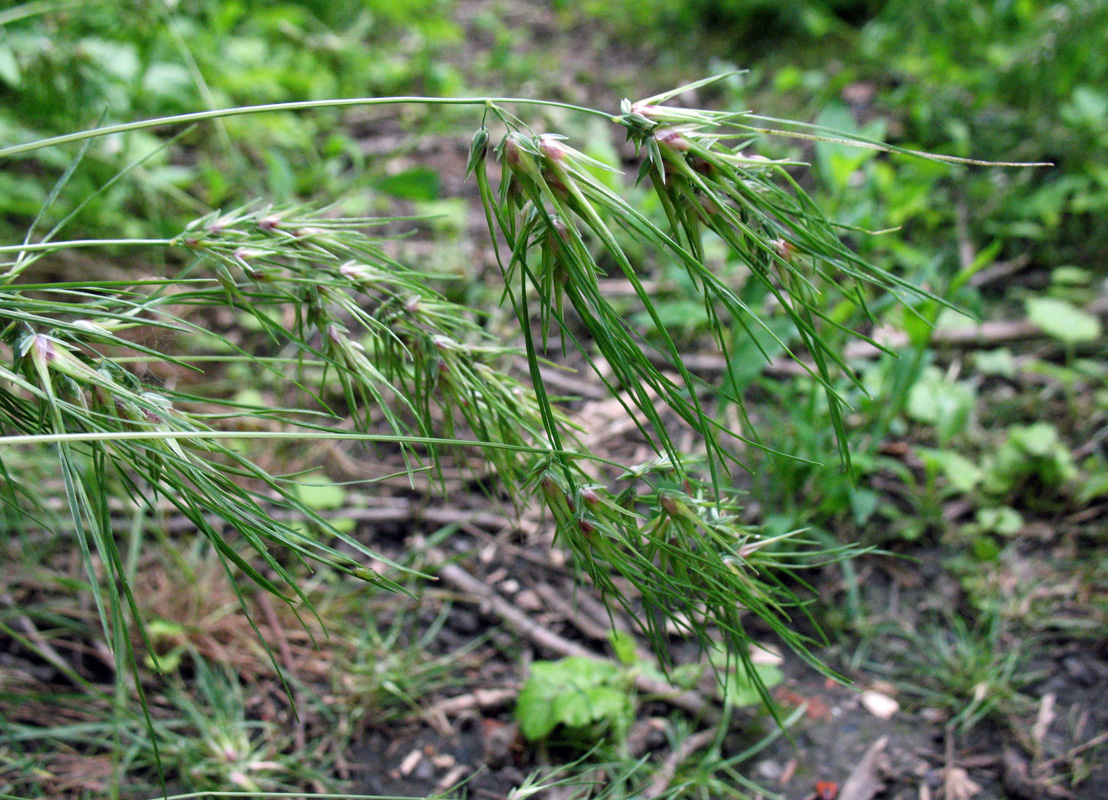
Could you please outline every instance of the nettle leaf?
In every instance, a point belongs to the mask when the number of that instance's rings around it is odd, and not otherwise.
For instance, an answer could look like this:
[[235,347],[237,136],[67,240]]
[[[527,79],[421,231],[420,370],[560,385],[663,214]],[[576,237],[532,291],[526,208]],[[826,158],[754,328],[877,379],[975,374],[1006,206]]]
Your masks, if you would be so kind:
[[[877,150],[856,147],[848,144],[825,141],[818,141],[815,146],[817,168],[824,181],[834,189],[841,190],[847,187],[854,173],[877,155]],[[821,111],[818,121],[819,125],[850,134],[859,134],[869,139],[880,140],[884,137],[885,125],[883,120],[875,120],[862,129],[855,123],[854,116],[847,106],[838,102],[831,102]]]
[[996,375],[1010,379],[1016,376],[1016,363],[1011,350],[1004,348],[995,350],[981,351],[973,355],[974,364],[977,371],[985,374]]
[[627,704],[627,695],[610,686],[595,686],[589,689],[569,692],[557,698],[554,705],[555,715],[560,722],[570,727],[584,727],[594,722],[600,722],[608,719],[615,720],[622,716]]
[[613,629],[609,634],[609,641],[616,656],[620,663],[626,666],[634,664],[637,659],[636,648],[636,642],[633,636],[624,631]]
[[544,738],[552,732],[559,722],[555,713],[554,705],[544,690],[550,687],[540,687],[534,683],[533,679],[528,681],[517,700],[516,717],[519,723],[521,733],[529,740],[533,741]]
[[22,84],[22,73],[18,61],[10,46],[0,46],[0,80],[12,89],[19,89]]
[[1077,478],[1077,469],[1070,451],[1062,441],[1056,428],[1048,423],[1039,422],[1028,426],[1014,426],[1008,431],[1008,436],[991,461],[985,480],[985,489],[994,494],[1002,494],[1016,489],[1026,480],[1036,476],[1046,487],[1058,488]]
[[1103,329],[1098,318],[1064,300],[1048,297],[1034,297],[1026,299],[1026,308],[1030,321],[1054,338],[1069,344],[1099,340]]
[[531,666],[531,673],[517,700],[516,716],[523,736],[532,741],[546,737],[559,725],[580,728],[596,723],[606,722],[616,730],[625,728],[634,713],[624,673],[616,664],[576,655],[556,662],[534,662]]
[[1024,526],[1023,516],[1013,508],[1005,506],[994,508],[987,508],[979,509],[976,513],[977,524],[982,531],[1008,536],[1014,536],[1021,532]]
[[1009,436],[1009,440],[1028,455],[1045,458],[1053,455],[1061,443],[1057,428],[1047,423],[1036,423],[1029,426],[1012,427]]

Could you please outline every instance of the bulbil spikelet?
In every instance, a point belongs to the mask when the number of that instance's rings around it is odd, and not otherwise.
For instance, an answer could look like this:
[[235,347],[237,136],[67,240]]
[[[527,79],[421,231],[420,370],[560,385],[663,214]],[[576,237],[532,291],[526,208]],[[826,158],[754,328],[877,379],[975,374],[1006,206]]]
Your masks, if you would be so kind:
[[548,506],[560,527],[573,519],[574,509],[570,498],[555,477],[548,472],[541,478],[540,485]]
[[663,128],[654,132],[653,135],[659,146],[682,152],[686,152],[692,149],[692,144],[685,136],[682,131],[674,128]]
[[548,246],[555,250],[559,249],[570,241],[569,230],[566,224],[559,215],[551,215],[549,219],[549,232],[547,238]]
[[720,213],[720,209],[717,203],[711,197],[698,191],[695,196],[699,206],[697,210],[698,217],[706,223],[711,224],[714,218]]
[[539,136],[538,143],[538,148],[543,157],[552,161],[559,162],[564,162],[568,154],[567,148],[553,135],[546,134]]
[[517,176],[538,180],[540,176],[540,171],[535,157],[538,153],[534,143],[527,137],[515,131],[506,135],[501,144],[502,162]]
[[565,495],[554,478],[548,474],[542,477],[540,484],[542,491],[548,502],[552,504],[565,501]]
[[338,268],[339,273],[353,282],[361,288],[365,288],[371,284],[372,277],[369,268],[353,261],[348,261]]
[[269,214],[258,219],[257,226],[264,231],[270,232],[275,230],[280,227],[282,220],[280,216],[276,214]]
[[66,377],[81,384],[97,384],[103,378],[81,358],[55,338],[44,334],[35,334],[25,339],[21,349],[24,356],[29,356],[36,372],[40,379],[48,383],[48,373],[53,372]]
[[710,161],[696,154],[690,154],[687,158],[688,165],[696,172],[704,176],[711,176],[714,171],[714,167]]
[[471,142],[465,175],[467,178],[479,165],[483,165],[487,155],[489,137],[489,133],[487,129],[482,127],[475,133]]
[[545,134],[539,137],[537,141],[538,150],[541,156],[542,178],[552,191],[563,197],[569,193],[568,184],[571,180],[568,172],[565,167],[569,151],[554,135]]

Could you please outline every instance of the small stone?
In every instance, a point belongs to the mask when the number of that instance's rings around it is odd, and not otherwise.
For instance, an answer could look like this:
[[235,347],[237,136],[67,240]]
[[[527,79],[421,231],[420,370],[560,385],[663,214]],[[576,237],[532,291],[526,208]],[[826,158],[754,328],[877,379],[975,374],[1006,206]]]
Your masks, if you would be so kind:
[[540,611],[544,609],[544,604],[540,597],[533,590],[527,589],[518,593],[514,598],[514,604],[523,610],[534,612]]
[[889,719],[899,711],[899,703],[891,697],[885,694],[872,690],[863,692],[861,699],[862,705],[872,714],[881,719]]
[[757,763],[755,769],[758,775],[763,778],[770,781],[776,781],[780,779],[783,773],[783,768],[775,761],[766,759]]
[[781,666],[784,662],[784,658],[779,649],[773,645],[757,642],[751,644],[750,649],[750,662],[756,665],[760,665]]
[[431,761],[434,766],[439,769],[449,769],[455,766],[456,762],[455,758],[450,753],[438,753],[431,757]]

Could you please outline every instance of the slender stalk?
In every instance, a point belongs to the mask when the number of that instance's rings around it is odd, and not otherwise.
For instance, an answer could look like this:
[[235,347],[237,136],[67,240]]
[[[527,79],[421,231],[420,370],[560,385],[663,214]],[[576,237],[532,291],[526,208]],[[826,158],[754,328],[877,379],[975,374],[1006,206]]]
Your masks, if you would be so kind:
[[169,239],[94,239],[86,240],[53,241],[0,246],[0,254],[18,252],[30,252],[41,251],[50,252],[63,249],[121,246],[173,246],[175,242]]
[[500,442],[390,434],[375,434],[344,431],[317,431],[197,430],[177,431],[124,431],[0,436],[0,447],[9,447],[60,443],[177,440],[330,440],[381,443],[418,444],[440,447],[476,447],[542,455],[554,455],[576,459],[583,459],[622,468],[625,464],[589,453],[538,446],[517,445]]
[[600,117],[616,123],[619,118],[601,110],[555,101],[505,97],[489,98],[443,98],[416,96],[397,96],[384,98],[346,98],[276,103],[211,110],[122,123],[53,137],[0,149],[0,159],[45,148],[102,136],[170,125],[174,125],[268,112],[312,110],[330,108],[395,105],[459,106],[479,106],[490,107],[500,104],[531,105],[553,107]]

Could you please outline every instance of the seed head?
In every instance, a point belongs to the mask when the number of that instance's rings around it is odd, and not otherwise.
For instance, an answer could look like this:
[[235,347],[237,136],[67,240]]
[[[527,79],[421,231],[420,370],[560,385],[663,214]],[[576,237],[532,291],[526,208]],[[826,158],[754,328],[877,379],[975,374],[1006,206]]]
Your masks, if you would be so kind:
[[682,152],[686,152],[691,149],[692,144],[684,135],[680,130],[673,128],[664,128],[655,132],[653,135],[658,144],[665,147]]
[[502,157],[511,172],[524,176],[534,181],[541,181],[541,174],[534,157],[535,147],[532,141],[521,134],[513,132],[508,134],[503,141],[502,148]]
[[700,214],[701,218],[710,223],[710,218],[718,214],[720,209],[717,203],[709,196],[699,192],[697,192],[696,197],[701,207]]
[[483,163],[486,157],[489,138],[489,133],[487,129],[483,127],[475,133],[471,143],[469,155],[467,163],[466,176],[468,176],[479,164]]
[[547,158],[556,162],[563,162],[566,158],[568,154],[568,150],[558,139],[551,135],[543,135],[539,137],[539,142],[538,146],[541,153]]
[[646,118],[650,120],[656,119],[659,115],[663,115],[660,108],[649,103],[639,101],[632,104],[629,112]]
[[355,282],[362,283],[368,276],[366,267],[353,261],[350,261],[343,264],[339,267],[339,273]]
[[595,489],[591,487],[583,487],[580,492],[582,500],[587,506],[594,508],[600,505],[601,501],[601,497]]
[[678,498],[668,494],[663,494],[659,499],[660,504],[669,516],[673,518],[685,518],[689,516],[689,509]]
[[549,503],[554,504],[559,501],[565,501],[565,495],[554,478],[547,474],[541,480],[541,488]]
[[694,154],[690,154],[687,159],[690,166],[693,170],[702,175],[710,176],[714,169],[712,165],[709,161],[702,157]]
[[503,158],[509,167],[514,169],[521,165],[523,158],[523,152],[516,139],[513,135],[508,135],[503,142]]
[[56,359],[57,355],[57,350],[55,346],[55,341],[50,337],[43,334],[35,334],[23,342],[22,349],[24,355],[30,352],[33,360],[47,364]]
[[235,249],[232,255],[235,260],[239,262],[244,262],[266,254],[264,251],[252,248],[240,247]]

